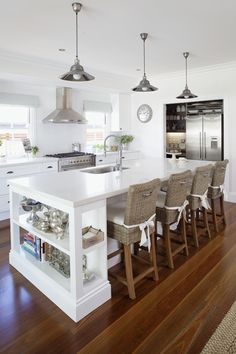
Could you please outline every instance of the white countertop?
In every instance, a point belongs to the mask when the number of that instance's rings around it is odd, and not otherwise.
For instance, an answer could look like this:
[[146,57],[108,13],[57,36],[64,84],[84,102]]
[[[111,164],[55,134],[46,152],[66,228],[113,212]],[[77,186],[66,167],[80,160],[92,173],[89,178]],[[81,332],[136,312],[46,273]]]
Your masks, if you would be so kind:
[[15,159],[0,158],[0,168],[3,167],[14,166],[28,164],[46,163],[48,162],[57,161],[57,159],[56,158],[48,157],[24,157]]
[[173,173],[184,171],[188,169],[193,170],[197,167],[209,164],[209,161],[196,161],[192,160],[182,161],[174,161],[170,159],[161,158],[157,159],[152,159],[132,160],[124,162],[123,166],[130,168],[119,173],[119,171],[101,174],[92,174],[83,172],[80,170],[76,170],[54,174],[17,178],[10,181],[10,185],[19,187],[23,194],[24,190],[28,194],[35,192],[39,196],[45,196],[68,206],[73,207],[86,204],[127,192],[130,185],[145,182],[155,178],[166,179]]

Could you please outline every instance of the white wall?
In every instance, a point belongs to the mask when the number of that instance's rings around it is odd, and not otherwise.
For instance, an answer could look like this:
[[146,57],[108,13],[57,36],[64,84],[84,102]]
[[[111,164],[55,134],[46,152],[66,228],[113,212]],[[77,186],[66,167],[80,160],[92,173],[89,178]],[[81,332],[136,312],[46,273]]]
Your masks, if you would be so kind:
[[[164,108],[165,104],[179,102],[175,97],[181,93],[184,87],[184,76],[173,74],[173,76],[169,75],[165,78],[149,78],[152,84],[158,87],[158,91],[151,93],[136,93],[132,95],[132,108],[131,131],[135,138],[133,147],[139,149],[146,156],[163,157],[165,149],[165,131],[164,118],[165,120]],[[224,99],[224,144],[225,158],[229,158],[230,162],[229,171],[227,179],[228,198],[232,201],[236,201],[236,67],[218,67],[211,70],[205,70],[193,71],[189,73],[189,88],[199,97],[195,100],[220,99]],[[141,123],[137,118],[137,108],[144,103],[149,104],[153,110],[153,119],[147,123]]]
[[[67,152],[71,151],[71,146],[73,142],[79,142],[83,144],[86,142],[86,125],[45,124],[41,121],[51,112],[55,109],[56,101],[56,91],[55,87],[48,87],[23,83],[19,83],[7,81],[0,81],[0,92],[34,95],[39,97],[40,105],[35,111],[35,115],[34,119],[36,120],[35,129],[35,138],[33,143],[39,146],[41,156],[50,153]],[[74,109],[81,113],[83,109],[83,100],[90,100],[110,102],[110,95],[107,93],[100,93],[87,91],[83,91],[74,89],[72,96],[72,104]]]

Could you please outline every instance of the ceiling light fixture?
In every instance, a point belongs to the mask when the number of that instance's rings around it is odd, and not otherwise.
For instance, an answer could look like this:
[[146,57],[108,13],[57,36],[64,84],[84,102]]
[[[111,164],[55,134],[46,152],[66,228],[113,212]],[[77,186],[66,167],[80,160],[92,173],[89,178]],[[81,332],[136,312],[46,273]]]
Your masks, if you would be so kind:
[[85,72],[83,67],[80,64],[80,62],[78,58],[78,14],[82,8],[82,4],[77,2],[75,2],[71,4],[74,12],[75,12],[76,16],[76,56],[75,60],[74,65],[71,66],[70,71],[60,77],[60,79],[68,81],[74,81],[78,82],[83,81],[89,81],[94,79],[95,77]]
[[133,91],[138,92],[150,92],[158,90],[156,87],[152,86],[148,80],[147,79],[146,74],[146,70],[145,65],[146,67],[145,49],[145,42],[148,36],[148,33],[141,33],[140,36],[143,41],[143,65],[144,71],[143,78],[140,82],[138,86],[132,89]]
[[182,93],[178,96],[175,98],[180,99],[187,99],[195,98],[199,97],[197,96],[191,92],[189,88],[188,89],[187,78],[187,60],[189,56],[189,52],[184,52],[183,55],[185,59],[185,71],[186,81],[185,88]]

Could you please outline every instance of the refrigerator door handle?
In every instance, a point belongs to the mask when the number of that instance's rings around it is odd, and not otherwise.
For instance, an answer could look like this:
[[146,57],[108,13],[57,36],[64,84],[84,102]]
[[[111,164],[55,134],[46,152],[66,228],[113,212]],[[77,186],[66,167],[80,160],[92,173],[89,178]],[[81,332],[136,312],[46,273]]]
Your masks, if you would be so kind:
[[205,156],[205,160],[206,158],[206,152],[207,154],[206,147],[206,132],[204,132],[204,142]]
[[199,146],[200,150],[200,159],[202,159],[202,143],[201,139],[202,141],[201,136],[201,131],[199,134],[200,142]]

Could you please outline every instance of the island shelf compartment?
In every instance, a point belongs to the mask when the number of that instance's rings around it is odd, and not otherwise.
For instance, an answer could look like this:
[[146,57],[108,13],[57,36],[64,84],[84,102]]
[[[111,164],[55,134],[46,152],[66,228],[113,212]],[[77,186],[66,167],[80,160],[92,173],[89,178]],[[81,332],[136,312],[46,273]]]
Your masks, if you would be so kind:
[[82,230],[83,248],[84,249],[90,248],[91,247],[103,241],[104,239],[104,233],[101,229],[97,229],[91,226],[87,226],[89,227],[84,227]]
[[[111,298],[111,287],[108,280],[107,269],[107,242],[106,219],[106,199],[83,205],[74,206],[67,201],[50,199],[50,195],[43,195],[34,190],[25,190],[24,186],[21,187],[12,183],[10,187],[11,240],[11,248],[9,256],[9,263],[51,300],[63,311],[76,322],[77,322],[99,306]],[[20,208],[20,203],[22,196],[36,200],[51,207],[64,211],[69,214],[69,238],[57,239],[55,234],[46,232],[39,230],[31,224],[26,221],[28,214]],[[69,256],[70,264],[70,278],[67,278],[51,266],[48,261],[42,262],[38,260],[22,248],[21,241],[22,230],[30,233],[55,248]],[[101,229],[104,234],[104,240],[83,250],[82,235],[82,228],[91,224],[94,228]],[[90,279],[83,279],[83,270],[82,261],[83,255],[86,255],[88,262],[88,271],[95,275]]]
[[83,255],[85,255],[87,259],[87,269],[89,273],[94,275],[90,280],[84,279],[83,282],[83,293],[85,294],[89,292],[104,282],[106,282],[108,277],[107,270],[107,246],[106,235],[107,231],[106,214],[106,203],[103,201],[98,203],[94,203],[89,206],[85,206],[81,208],[82,214],[82,235],[89,229],[88,224],[92,227],[95,233],[96,229],[100,235],[97,242],[88,247],[84,247],[84,241],[82,236],[82,249]]
[[21,228],[39,238],[43,241],[48,243],[52,245],[54,247],[68,255],[70,255],[69,244],[69,237],[66,237],[62,239],[57,239],[55,234],[51,232],[44,232],[38,229],[31,224],[26,221],[28,216],[28,214],[24,213],[26,214],[19,215],[18,220],[13,219],[13,223],[17,225]]
[[[65,277],[52,267],[50,266],[48,262],[42,262],[38,260],[27,252],[21,247],[20,246],[20,251],[19,253],[14,251],[11,255],[12,258],[13,256],[16,260],[17,258],[17,263],[23,263],[19,266],[23,269],[24,267],[23,273],[21,274],[25,275],[26,273],[31,273],[29,274],[33,277],[38,278],[39,276],[44,278],[51,282],[51,284],[57,287],[57,289],[64,290],[68,293],[70,292],[70,279]],[[25,268],[27,271],[25,274]],[[27,274],[26,277],[28,279]]]

